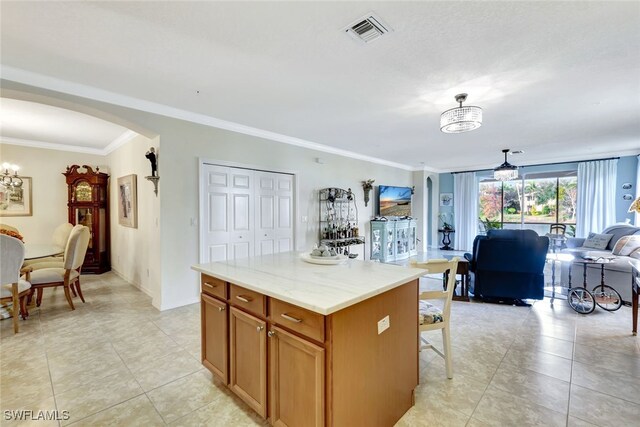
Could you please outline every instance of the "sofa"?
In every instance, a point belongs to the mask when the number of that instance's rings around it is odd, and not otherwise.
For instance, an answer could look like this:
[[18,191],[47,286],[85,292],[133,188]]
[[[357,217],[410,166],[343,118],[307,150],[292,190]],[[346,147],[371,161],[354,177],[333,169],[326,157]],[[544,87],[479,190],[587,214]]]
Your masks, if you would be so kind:
[[[636,235],[640,236],[640,227],[636,227],[626,224],[617,224],[604,229],[600,234],[612,234],[613,236],[604,250],[600,250],[582,247],[586,239],[582,238],[569,238],[566,243],[566,248],[561,251],[577,256],[615,257],[612,263],[605,264],[605,283],[618,291],[625,302],[631,302],[631,266],[629,262],[631,258],[640,259],[640,251],[636,251],[629,256],[612,255],[612,250],[620,238],[625,236]],[[587,270],[587,283],[590,290],[601,283],[601,267],[597,265],[588,265]],[[584,264],[574,262],[571,267],[572,287],[583,286]],[[566,286],[568,282],[569,265],[565,262],[562,266],[562,284]]]
[[470,290],[474,297],[490,301],[497,301],[518,302],[524,299],[544,299],[544,268],[550,240],[545,236],[539,236],[534,230],[489,230],[485,236],[480,235],[476,237],[474,241],[472,254],[465,254],[465,258],[469,261],[472,275]]

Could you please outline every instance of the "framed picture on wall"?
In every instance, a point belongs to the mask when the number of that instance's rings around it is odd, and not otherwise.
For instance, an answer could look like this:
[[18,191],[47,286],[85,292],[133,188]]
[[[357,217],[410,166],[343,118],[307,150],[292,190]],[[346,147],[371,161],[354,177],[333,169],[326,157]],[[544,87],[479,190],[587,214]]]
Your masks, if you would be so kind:
[[128,227],[137,228],[137,175],[133,174],[118,178],[118,212],[119,224]]
[[447,206],[452,207],[453,205],[453,193],[441,193],[440,196],[440,206]]
[[21,187],[17,188],[13,187],[7,187],[0,185],[0,217],[33,216],[32,205],[32,177],[21,177],[23,183]]

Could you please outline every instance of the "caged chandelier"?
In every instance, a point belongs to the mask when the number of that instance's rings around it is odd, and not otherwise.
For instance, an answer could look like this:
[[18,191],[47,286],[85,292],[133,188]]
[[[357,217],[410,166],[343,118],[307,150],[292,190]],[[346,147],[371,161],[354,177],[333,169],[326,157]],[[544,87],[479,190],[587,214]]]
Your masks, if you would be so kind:
[[475,106],[462,106],[462,103],[465,102],[468,95],[465,93],[455,95],[455,100],[459,103],[459,107],[447,110],[441,114],[440,123],[440,130],[445,133],[461,133],[474,130],[480,127],[483,119],[482,108]]
[[504,157],[505,160],[504,163],[494,169],[494,179],[500,181],[507,181],[516,179],[518,176],[518,167],[509,163],[507,160],[507,155],[510,150],[508,149],[503,149]]

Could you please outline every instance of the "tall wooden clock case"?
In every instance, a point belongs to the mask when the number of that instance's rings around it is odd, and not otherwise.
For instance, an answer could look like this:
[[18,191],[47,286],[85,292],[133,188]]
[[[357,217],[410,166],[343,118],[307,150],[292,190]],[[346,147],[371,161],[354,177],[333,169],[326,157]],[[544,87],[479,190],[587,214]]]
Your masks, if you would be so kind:
[[[82,272],[100,274],[110,270],[110,241],[108,180],[110,175],[102,172],[96,167],[95,171],[89,166],[72,165],[67,167],[65,174],[68,190],[68,219],[71,224],[81,224],[89,227],[91,234],[89,245],[82,268]],[[82,173],[80,169],[86,170]]]

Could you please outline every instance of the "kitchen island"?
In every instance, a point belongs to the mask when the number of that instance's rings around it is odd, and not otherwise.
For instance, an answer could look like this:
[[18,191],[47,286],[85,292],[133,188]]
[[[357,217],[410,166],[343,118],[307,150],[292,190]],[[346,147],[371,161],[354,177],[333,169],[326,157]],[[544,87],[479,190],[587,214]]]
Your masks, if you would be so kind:
[[201,274],[202,363],[256,412],[277,426],[393,426],[414,403],[413,394],[418,382],[418,278],[425,274],[424,270],[350,259],[346,264],[332,266],[308,264],[300,259],[300,254],[290,252],[223,262],[196,265],[192,267]]

